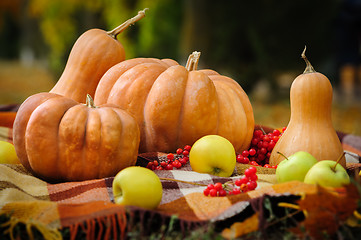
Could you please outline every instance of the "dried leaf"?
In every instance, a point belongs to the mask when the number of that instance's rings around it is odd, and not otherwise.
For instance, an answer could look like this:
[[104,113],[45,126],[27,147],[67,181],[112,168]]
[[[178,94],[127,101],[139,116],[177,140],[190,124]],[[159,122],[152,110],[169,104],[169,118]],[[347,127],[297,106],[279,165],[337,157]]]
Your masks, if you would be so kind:
[[[360,196],[356,188],[352,183],[344,188],[341,189],[337,189],[325,188],[318,186],[315,193],[306,194],[298,201],[299,209],[305,212],[306,218],[301,224],[301,228],[304,227],[309,235],[317,239],[321,237],[325,234],[332,235],[336,233],[340,225],[347,220],[348,217],[352,215],[356,208]],[[292,229],[297,233],[302,234],[299,229]]]
[[258,214],[258,213],[253,214],[253,215],[242,222],[237,222],[233,223],[231,227],[227,228],[222,231],[222,237],[226,238],[227,239],[234,239],[240,237],[244,235],[258,230],[259,221]]

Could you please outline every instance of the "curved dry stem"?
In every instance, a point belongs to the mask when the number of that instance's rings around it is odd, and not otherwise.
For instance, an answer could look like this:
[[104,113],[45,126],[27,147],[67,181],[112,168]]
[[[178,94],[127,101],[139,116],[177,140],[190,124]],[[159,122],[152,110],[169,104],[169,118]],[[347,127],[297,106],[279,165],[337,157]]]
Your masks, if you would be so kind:
[[306,45],[305,47],[301,55],[301,56],[304,60],[306,63],[306,67],[303,73],[305,74],[306,73],[312,73],[316,72],[311,64],[307,58],[305,54],[306,50]]
[[112,30],[107,32],[107,34],[115,39],[116,39],[117,35],[122,32],[131,25],[143,18],[145,17],[145,11],[149,9],[148,8],[144,8],[146,9],[139,11],[137,15],[130,19],[129,19],[117,27]]

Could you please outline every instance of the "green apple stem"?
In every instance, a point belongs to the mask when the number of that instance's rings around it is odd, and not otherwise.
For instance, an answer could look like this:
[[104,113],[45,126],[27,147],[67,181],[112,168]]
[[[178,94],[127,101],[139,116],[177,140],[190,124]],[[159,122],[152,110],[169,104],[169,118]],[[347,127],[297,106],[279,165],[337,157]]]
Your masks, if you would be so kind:
[[277,152],[277,153],[284,157],[286,160],[289,160],[284,154],[278,151]]
[[201,186],[207,186],[207,184],[203,184],[192,182],[186,181],[175,179],[169,178],[159,177],[160,180],[171,181],[180,182],[188,184],[196,185]]
[[337,160],[335,164],[331,169],[335,172],[337,171],[335,170],[337,165],[338,163],[339,165],[340,160],[344,157],[345,153],[344,151]]

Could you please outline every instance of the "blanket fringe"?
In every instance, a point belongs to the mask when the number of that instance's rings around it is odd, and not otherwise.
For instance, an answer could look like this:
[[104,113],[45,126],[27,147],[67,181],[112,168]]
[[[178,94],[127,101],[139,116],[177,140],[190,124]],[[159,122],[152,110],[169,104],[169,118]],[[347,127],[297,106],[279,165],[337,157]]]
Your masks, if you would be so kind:
[[70,235],[70,240],[75,240],[80,230],[86,235],[86,240],[94,240],[99,239],[103,240],[116,239],[125,239],[125,234],[127,222],[127,218],[125,212],[126,211],[122,211],[117,213],[110,215],[102,217],[98,217],[93,219],[89,219],[82,223],[78,223],[73,225],[69,227]]
[[4,232],[5,234],[9,234],[11,240],[15,240],[18,237],[14,236],[14,233],[15,227],[19,225],[20,224],[24,224],[26,231],[28,235],[28,239],[33,240],[34,240],[33,230],[35,229],[39,231],[45,239],[50,240],[59,240],[63,239],[61,234],[59,230],[57,229],[50,228],[47,226],[39,222],[37,222],[33,220],[23,221],[14,217],[10,217],[10,219],[6,222],[0,225],[2,226],[0,227],[7,228]]

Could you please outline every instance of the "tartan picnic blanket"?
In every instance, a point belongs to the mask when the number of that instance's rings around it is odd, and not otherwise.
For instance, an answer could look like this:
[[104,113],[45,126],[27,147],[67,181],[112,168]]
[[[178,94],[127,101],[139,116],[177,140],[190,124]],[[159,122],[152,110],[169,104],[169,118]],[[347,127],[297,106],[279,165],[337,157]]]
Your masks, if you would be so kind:
[[[88,239],[112,239],[125,238],[131,227],[139,223],[143,224],[144,232],[154,230],[154,221],[159,226],[168,223],[175,215],[179,223],[179,227],[182,231],[193,230],[212,223],[221,231],[223,237],[230,238],[238,237],[253,231],[260,231],[267,227],[264,203],[268,198],[276,202],[281,196],[283,201],[293,202],[305,193],[313,193],[317,191],[317,187],[299,182],[292,182],[277,184],[275,176],[275,170],[258,167],[258,186],[255,190],[236,195],[228,195],[224,197],[207,197],[203,195],[204,186],[200,186],[168,180],[162,180],[163,192],[163,198],[158,208],[154,210],[147,210],[134,207],[125,207],[115,204],[112,189],[113,177],[77,182],[70,182],[51,184],[35,177],[20,164],[0,164],[0,215],[7,215],[8,219],[4,223],[0,223],[0,229],[10,234],[15,234],[17,224],[23,224],[30,240],[35,229],[46,239],[63,239],[62,229],[69,229],[67,239],[77,239],[81,233]],[[228,178],[224,178],[192,172],[189,164],[177,170],[165,171],[154,171],[161,178],[167,178],[192,182],[205,185],[210,183],[234,181],[242,175],[247,165],[238,164],[233,175]],[[361,163],[361,137],[342,133],[338,133],[345,150],[351,154],[346,154],[347,168],[350,174],[358,173]],[[150,161],[163,159],[167,153],[149,153],[139,154],[136,166],[145,166]],[[11,126],[1,126],[0,120],[0,140],[12,141]],[[239,228],[235,227],[240,223],[247,227]]]

